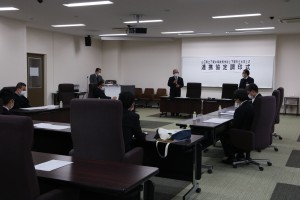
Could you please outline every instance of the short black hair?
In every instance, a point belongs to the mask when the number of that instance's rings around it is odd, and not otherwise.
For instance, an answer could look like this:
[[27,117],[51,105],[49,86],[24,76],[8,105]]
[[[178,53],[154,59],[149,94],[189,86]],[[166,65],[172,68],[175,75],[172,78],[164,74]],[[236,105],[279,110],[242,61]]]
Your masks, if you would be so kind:
[[125,92],[121,92],[119,95],[119,99],[122,103],[123,104],[123,108],[127,108],[126,109],[130,108],[133,103],[134,103],[134,99],[135,99],[133,94],[131,92],[127,91]]
[[15,90],[22,88],[24,85],[26,88],[26,84],[22,82],[21,82],[17,83],[17,84],[15,88]]
[[251,72],[247,69],[244,69],[243,72],[243,73],[247,74],[248,77],[250,73]]
[[253,90],[253,91],[258,92],[258,86],[256,84],[252,83],[250,84],[246,87],[246,89],[249,93],[250,92]]
[[102,69],[100,68],[96,68],[95,71],[96,72]]
[[104,80],[102,78],[97,84],[97,86],[101,86],[100,85],[104,84]]
[[248,100],[248,95],[246,90],[244,89],[239,89],[235,91],[234,94],[234,99],[238,99],[242,102],[243,101]]
[[11,90],[7,89],[2,89],[0,93],[0,98],[2,101],[3,105],[5,105],[9,103],[9,100],[10,102],[13,98],[14,100],[14,94]]

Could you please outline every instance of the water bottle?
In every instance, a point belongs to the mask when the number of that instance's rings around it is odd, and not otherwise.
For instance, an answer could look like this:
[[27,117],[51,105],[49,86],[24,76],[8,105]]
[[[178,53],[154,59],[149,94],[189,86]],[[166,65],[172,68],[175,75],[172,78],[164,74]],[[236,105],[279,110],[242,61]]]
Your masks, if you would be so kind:
[[195,110],[193,113],[193,120],[196,120],[197,116]]
[[222,108],[220,104],[218,110],[218,111],[220,115]]
[[63,102],[61,100],[59,103],[59,107],[62,108],[63,106]]

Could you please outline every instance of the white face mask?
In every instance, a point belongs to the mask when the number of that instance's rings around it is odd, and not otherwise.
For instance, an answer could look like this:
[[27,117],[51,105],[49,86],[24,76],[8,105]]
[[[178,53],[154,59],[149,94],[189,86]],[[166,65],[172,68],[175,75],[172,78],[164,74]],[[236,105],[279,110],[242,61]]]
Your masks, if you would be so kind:
[[179,75],[179,73],[175,73],[174,76],[174,77],[178,77]]
[[249,94],[248,97],[249,99],[253,99],[254,97]]
[[106,89],[102,87],[100,89],[103,91]]
[[26,96],[27,95],[27,91],[21,91],[20,95]]

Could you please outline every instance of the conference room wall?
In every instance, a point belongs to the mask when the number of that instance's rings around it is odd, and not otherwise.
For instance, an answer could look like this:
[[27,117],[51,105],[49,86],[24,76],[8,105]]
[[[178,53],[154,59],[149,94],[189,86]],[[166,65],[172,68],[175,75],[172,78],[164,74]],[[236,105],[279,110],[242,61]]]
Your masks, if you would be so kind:
[[87,91],[87,77],[94,72],[95,68],[101,64],[101,40],[92,40],[92,46],[86,47],[84,43],[84,37],[75,36],[31,28],[27,28],[27,52],[31,53],[44,54],[45,56],[45,90],[46,100],[45,104],[52,104],[52,93],[57,91],[59,83],[69,83],[80,84],[80,91]]
[[23,52],[26,52],[26,27],[24,23],[0,17],[0,58],[1,62],[0,67],[1,72],[0,75],[0,89],[5,86],[15,86],[18,81],[26,82],[27,78],[26,77],[26,71],[27,73],[26,66],[26,54]]

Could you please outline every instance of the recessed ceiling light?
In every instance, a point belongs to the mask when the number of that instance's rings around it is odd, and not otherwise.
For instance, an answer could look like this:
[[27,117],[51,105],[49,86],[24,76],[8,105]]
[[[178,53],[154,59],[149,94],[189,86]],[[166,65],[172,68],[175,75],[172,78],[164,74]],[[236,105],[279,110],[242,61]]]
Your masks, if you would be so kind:
[[226,34],[236,34],[249,33],[253,33],[264,32],[262,31],[227,31]]
[[137,23],[150,23],[159,22],[163,22],[163,20],[159,19],[155,20],[146,20],[134,21],[130,21],[122,22],[126,24]]
[[64,6],[69,7],[73,7],[88,6],[93,6],[100,5],[113,4],[113,2],[109,1],[95,1],[93,2],[85,2],[77,3],[63,4]]
[[246,14],[232,15],[218,16],[214,16],[211,18],[215,19],[230,18],[235,18],[244,17],[248,17],[261,16],[261,14],[259,13],[256,13],[252,14]]
[[204,33],[181,33],[177,35],[187,36],[200,35],[208,35],[213,33],[208,33],[202,32]]
[[102,37],[113,36],[125,36],[128,34],[123,33],[125,34],[106,34],[98,35]]
[[182,34],[187,33],[185,34],[190,33],[194,33],[194,31],[175,31],[173,32],[161,32],[161,34]]
[[20,10],[18,8],[12,7],[0,7],[0,11],[7,11]]
[[67,24],[63,25],[52,25],[50,26],[58,28],[63,27],[74,27],[85,26],[85,24]]
[[260,30],[266,30],[275,29],[275,27],[261,27],[259,28],[248,28],[234,29],[237,31],[245,31]]

